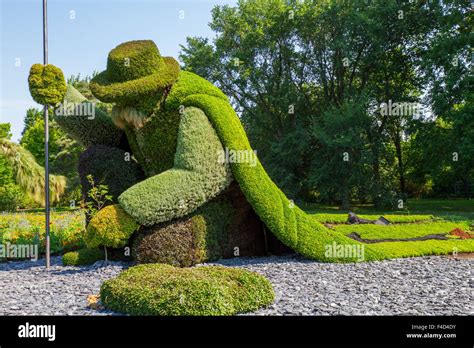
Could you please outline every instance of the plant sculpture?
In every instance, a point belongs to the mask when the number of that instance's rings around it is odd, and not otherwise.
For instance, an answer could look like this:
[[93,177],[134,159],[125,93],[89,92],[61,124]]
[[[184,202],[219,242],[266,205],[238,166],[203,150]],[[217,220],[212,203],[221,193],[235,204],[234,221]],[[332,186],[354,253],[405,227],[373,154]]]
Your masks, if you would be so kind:
[[[334,243],[356,245],[361,243],[325,227],[290,201],[269,177],[250,145],[241,122],[224,93],[208,81],[192,73],[180,70],[178,63],[171,57],[162,57],[152,40],[125,42],[109,52],[106,70],[91,79],[90,87],[95,97],[102,101],[115,104],[110,116],[97,108],[94,115],[85,115],[80,111],[90,109],[74,107],[56,114],[55,119],[59,125],[94,154],[93,163],[105,163],[112,152],[123,159],[114,161],[113,173],[107,173],[110,180],[116,177],[123,191],[118,196],[120,211],[116,218],[127,216],[126,222],[116,223],[116,228],[130,225],[128,220],[134,220],[147,234],[136,240],[163,243],[179,256],[175,263],[188,265],[206,260],[202,255],[214,255],[206,259],[237,255],[241,249],[252,250],[246,243],[251,239],[254,246],[261,242],[255,235],[268,231],[289,248],[311,259],[329,262],[356,261],[346,255],[326,254],[326,246]],[[62,71],[53,68],[39,69],[36,65],[31,69],[29,81],[33,98],[41,103],[50,101],[59,111],[66,105],[84,105],[90,102],[69,84],[65,93],[61,83]],[[406,242],[403,249],[393,255],[386,243],[365,245],[365,260],[416,255],[425,242]],[[453,241],[445,246],[440,240],[436,247],[426,248],[426,253],[450,253],[454,245],[460,251],[474,249],[471,241]],[[186,242],[193,254],[191,258],[183,255],[179,245],[171,245],[170,238],[162,234],[173,233],[181,239],[186,232],[196,235]],[[256,217],[260,221],[246,238],[237,238]],[[232,220],[223,224],[218,209],[229,209],[229,204],[234,211],[226,214]],[[96,215],[97,220],[106,221],[110,208]],[[169,263],[173,263],[174,252],[161,252]],[[108,224],[98,224],[92,229],[100,236],[100,227],[108,228]],[[132,228],[120,232],[120,238],[131,235]],[[159,257],[142,255],[144,260],[160,261]],[[101,169],[97,164],[94,178],[109,167]],[[138,243],[135,250],[151,250]],[[83,169],[81,175],[92,174]],[[136,166],[145,174],[143,179]],[[46,78],[54,82],[48,85]],[[222,250],[217,254],[211,250]]]

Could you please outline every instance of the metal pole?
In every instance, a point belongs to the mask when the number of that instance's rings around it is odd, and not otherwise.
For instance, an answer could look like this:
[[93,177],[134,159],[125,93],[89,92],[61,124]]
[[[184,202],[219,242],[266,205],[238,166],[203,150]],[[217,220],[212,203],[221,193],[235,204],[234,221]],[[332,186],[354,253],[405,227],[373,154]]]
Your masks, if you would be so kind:
[[[50,220],[49,179],[49,122],[48,107],[46,104],[44,107],[44,121],[45,143],[45,212],[46,234],[46,268],[49,269],[50,267]],[[43,0],[43,41],[44,65],[46,66],[48,63],[48,46],[47,23],[47,0]]]

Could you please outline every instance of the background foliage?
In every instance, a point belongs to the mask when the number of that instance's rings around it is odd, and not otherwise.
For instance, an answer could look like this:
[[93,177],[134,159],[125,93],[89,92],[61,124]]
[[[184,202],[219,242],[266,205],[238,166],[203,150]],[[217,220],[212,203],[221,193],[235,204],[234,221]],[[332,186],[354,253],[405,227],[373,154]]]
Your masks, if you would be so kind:
[[[472,19],[469,0],[454,0],[441,2],[380,0],[366,1],[324,1],[242,0],[234,7],[227,5],[214,7],[210,26],[216,35],[212,42],[204,38],[189,36],[180,56],[185,69],[196,73],[215,83],[228,95],[239,112],[252,144],[272,178],[290,197],[337,204],[347,207],[351,201],[371,202],[380,207],[393,207],[399,200],[408,197],[472,197],[474,177],[474,146],[473,117],[471,63],[469,44]],[[425,107],[421,115],[383,115],[377,107],[390,100],[397,102],[419,102]],[[459,157],[454,161],[453,153]]]

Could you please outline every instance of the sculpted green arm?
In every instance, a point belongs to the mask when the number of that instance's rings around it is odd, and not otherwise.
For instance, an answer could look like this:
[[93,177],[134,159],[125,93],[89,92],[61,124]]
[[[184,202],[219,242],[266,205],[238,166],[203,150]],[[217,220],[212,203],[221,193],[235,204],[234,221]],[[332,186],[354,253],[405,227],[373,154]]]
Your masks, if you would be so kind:
[[224,150],[214,129],[203,111],[197,108],[191,107],[184,109],[179,127],[176,153],[174,163],[174,167],[160,174],[147,179],[133,186],[120,195],[118,200],[122,208],[138,222],[143,225],[151,225],[187,215],[212,198],[216,196],[230,184],[232,177],[229,165],[218,160]]
[[74,139],[86,147],[90,145],[99,144],[111,146],[118,146],[123,132],[114,125],[109,115],[100,109],[96,108],[94,104],[89,102],[84,96],[71,85],[66,86],[63,73],[60,69],[52,65],[44,66],[40,64],[36,64],[31,67],[28,81],[31,95],[35,101],[45,106],[45,104],[55,106],[54,117],[55,121]]

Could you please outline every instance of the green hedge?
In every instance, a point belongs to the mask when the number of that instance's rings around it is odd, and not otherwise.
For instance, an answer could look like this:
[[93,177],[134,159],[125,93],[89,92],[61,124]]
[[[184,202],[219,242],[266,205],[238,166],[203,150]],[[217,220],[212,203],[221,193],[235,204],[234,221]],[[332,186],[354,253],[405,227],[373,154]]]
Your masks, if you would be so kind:
[[86,245],[90,248],[94,248],[100,246],[105,246],[113,248],[119,248],[125,246],[131,236],[139,227],[133,219],[118,205],[111,205],[103,208],[92,218],[87,227],[85,238]]
[[232,218],[233,210],[229,202],[222,200],[207,203],[190,216],[180,219],[147,228],[135,239],[133,249],[134,259],[140,263],[164,263],[176,266],[187,267],[197,264],[222,258],[224,250],[227,245],[227,232]]
[[134,315],[187,316],[233,315],[239,313],[254,311],[270,304],[274,301],[274,293],[270,282],[261,275],[246,270],[219,266],[204,266],[189,268],[177,268],[169,265],[159,264],[147,264],[133,267],[121,273],[116,278],[103,282],[100,292],[101,301],[105,307],[114,311]]
[[148,226],[184,216],[194,211],[208,201],[216,196],[228,186],[232,179],[228,164],[218,162],[219,153],[223,151],[221,143],[208,119],[202,111],[195,108],[187,108],[183,114],[180,122],[177,144],[177,149],[173,168],[165,172],[145,180],[131,187],[119,196],[119,202],[123,209],[142,225]]
[[100,260],[104,260],[104,251],[97,249],[90,249],[87,248],[76,251],[69,252],[63,255],[62,259],[63,265],[67,266],[70,265],[78,266],[79,265],[87,265],[92,264]]

